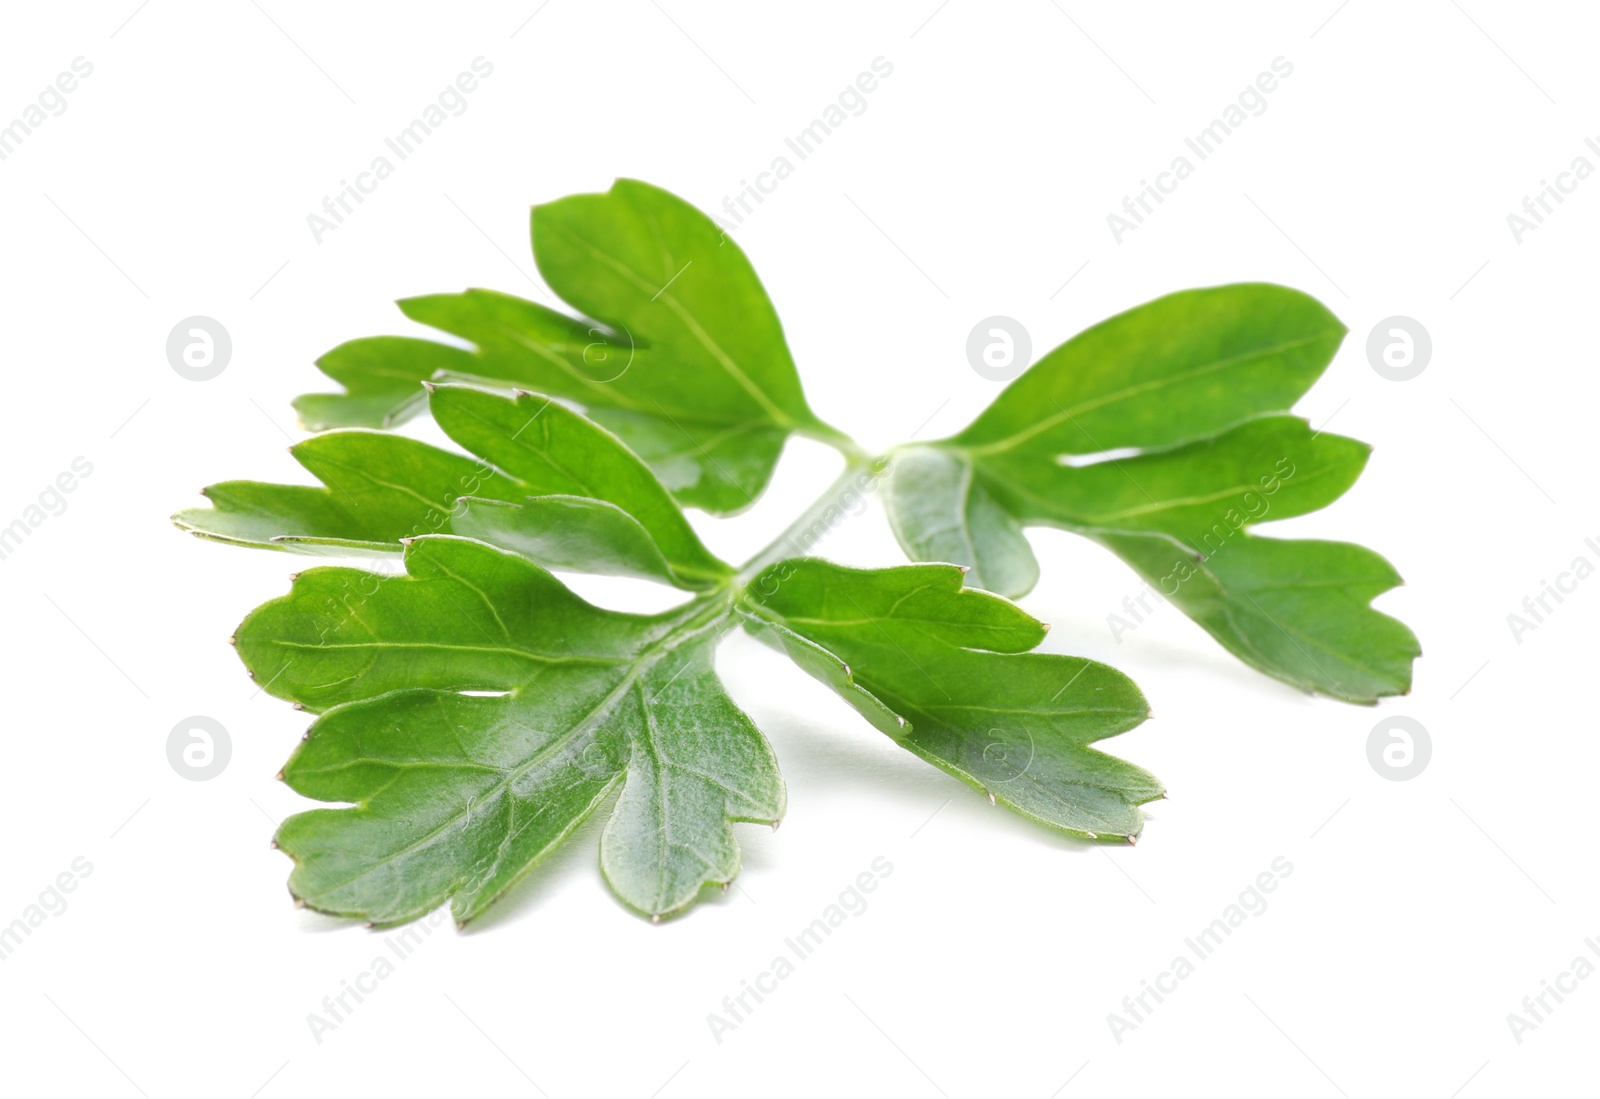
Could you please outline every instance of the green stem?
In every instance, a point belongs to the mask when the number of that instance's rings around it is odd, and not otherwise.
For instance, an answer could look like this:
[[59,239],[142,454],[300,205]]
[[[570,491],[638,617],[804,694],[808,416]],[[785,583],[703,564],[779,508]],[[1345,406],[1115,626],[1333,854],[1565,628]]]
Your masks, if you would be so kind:
[[[850,456],[845,468],[829,488],[825,491],[775,539],[741,566],[733,581],[737,585],[745,585],[774,562],[806,552],[834,524],[826,521],[829,511],[839,508],[839,500],[851,487],[858,487],[863,477],[870,479],[877,475],[875,468],[880,462],[851,443],[856,453]],[[810,532],[821,523],[822,529],[813,537]]]
[[823,443],[839,451],[851,463],[871,463],[873,457],[847,434],[818,420],[814,425],[798,429],[799,434]]

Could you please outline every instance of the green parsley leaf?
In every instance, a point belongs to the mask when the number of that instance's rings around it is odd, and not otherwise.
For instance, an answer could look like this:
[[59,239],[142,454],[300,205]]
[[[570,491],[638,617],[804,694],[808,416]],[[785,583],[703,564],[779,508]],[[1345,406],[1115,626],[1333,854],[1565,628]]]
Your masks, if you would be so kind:
[[354,803],[354,808],[306,812],[285,820],[275,841],[296,860],[290,891],[311,908],[388,925],[417,918],[450,899],[458,923],[472,919],[562,840],[620,784],[622,788],[602,839],[602,868],[613,890],[630,908],[658,918],[682,910],[705,885],[729,882],[740,864],[731,821],[778,822],[785,794],[770,747],[746,716],[726,697],[711,667],[712,645],[729,621],[725,599],[647,617],[602,610],[582,601],[537,564],[471,540],[427,535],[406,547],[404,577],[327,566],[302,572],[289,595],[253,611],[236,633],[238,652],[265,690],[321,715],[284,771],[285,782],[308,797]]
[[1246,532],[1253,524],[1305,514],[1337,500],[1358,478],[1370,449],[1354,440],[1315,431],[1286,411],[1322,373],[1342,340],[1345,327],[1314,299],[1285,287],[1244,284],[1172,294],[1097,324],[1039,359],[961,433],[947,440],[907,448],[897,455],[886,500],[892,527],[910,557],[972,566],[972,584],[1017,597],[1033,587],[1038,567],[1019,529],[1043,525],[1084,535],[1117,552],[1151,584],[1247,663],[1293,685],[1364,704],[1410,689],[1411,663],[1421,651],[1408,628],[1370,607],[1370,600],[1401,582],[1387,562],[1361,547],[1327,542],[1269,540]]
[[[595,812],[607,816],[598,858],[605,881],[626,906],[655,920],[685,911],[711,885],[726,888],[741,866],[736,822],[778,824],[785,788],[767,740],[727,694],[714,669],[719,639],[739,626],[788,656],[901,746],[1020,815],[1072,836],[1135,841],[1162,786],[1151,774],[1096,747],[1149,718],[1143,693],[1121,672],[1084,658],[1038,651],[1048,628],[1006,598],[1028,592],[1039,576],[1025,527],[1055,526],[1107,546],[1246,663],[1294,685],[1357,703],[1408,690],[1418,643],[1409,629],[1370,605],[1401,580],[1381,556],[1348,543],[1262,538],[1255,525],[1320,510],[1351,488],[1369,457],[1364,443],[1314,430],[1289,411],[1330,362],[1346,330],[1319,302],[1284,287],[1249,284],[1176,293],[1100,323],[1041,358],[957,436],[872,457],[809,410],[774,308],[742,251],[706,216],[658,187],[621,179],[607,193],[571,196],[533,209],[533,255],[546,280],[577,316],[485,289],[404,300],[404,315],[470,346],[393,335],[350,341],[318,361],[345,392],[302,396],[295,407],[317,435],[290,450],[320,486],[222,481],[174,522],[207,540],[325,556],[401,554],[404,574],[318,566],[245,618],[233,641],[260,688],[317,716],[280,776],[301,795],[330,804],[286,819],[275,842],[295,860],[289,888],[306,906],[389,926],[450,905],[459,923],[474,919]],[[735,513],[763,491],[788,438],[797,434],[829,443],[848,458],[842,478],[758,555],[736,569],[707,550],[681,509]],[[843,514],[842,501],[888,467],[887,512],[896,537],[919,565],[861,570],[793,554]],[[689,592],[680,606],[648,616],[603,609],[578,598],[549,569],[643,576]],[[462,454],[383,432],[426,409]]]
[[1082,658],[1030,652],[1043,638],[1045,627],[1015,605],[996,596],[964,587],[960,567],[929,565],[870,570],[852,569],[813,558],[776,563],[751,584],[745,605],[751,631],[786,652],[902,746],[1026,817],[1080,836],[1136,839],[1143,825],[1139,805],[1165,795],[1161,784],[1148,772],[1092,748],[1091,744],[1134,728],[1149,717],[1149,705],[1132,681],[1112,668]]
[[346,343],[317,363],[347,389],[344,395],[307,395],[295,402],[303,421],[312,430],[340,426],[391,426],[422,410],[421,381],[457,378],[505,388],[519,387],[575,402],[633,447],[681,502],[723,515],[748,507],[765,487],[786,439],[796,431],[848,450],[854,444],[817,418],[808,406],[776,312],[743,251],[709,217],[666,191],[637,181],[620,180],[605,194],[574,195],[533,209],[533,250],[539,270],[554,291],[585,316],[576,318],[518,298],[482,289],[410,299],[399,303],[406,316],[473,344],[471,352],[419,339],[380,337]]
[[709,885],[728,884],[740,866],[733,822],[778,823],[785,793],[770,747],[746,715],[728,698],[712,668],[716,641],[741,620],[768,636],[904,746],[1028,817],[1080,835],[1134,838],[1142,822],[1136,806],[1163,793],[1150,775],[1088,746],[1142,722],[1149,711],[1136,687],[1119,673],[1087,660],[1027,652],[1044,636],[1041,624],[1001,598],[963,588],[958,568],[915,566],[867,572],[804,559],[776,564],[751,587],[729,586],[659,615],[643,616],[596,609],[531,560],[468,539],[432,534],[407,543],[404,577],[326,566],[299,574],[290,593],[253,611],[235,635],[240,656],[266,691],[320,715],[283,773],[300,794],[354,807],[305,811],[284,821],[275,842],[295,859],[290,891],[310,908],[387,925],[415,919],[448,900],[459,923],[474,918],[616,792],[601,844],[601,871],[629,907],[658,919],[682,911]]
[[705,548],[670,495],[648,467],[608,431],[550,399],[526,393],[505,397],[466,386],[428,384],[434,418],[450,437],[478,457],[478,461],[398,436],[359,430],[318,435],[290,448],[297,459],[324,482],[324,488],[229,481],[203,490],[214,506],[179,512],[174,521],[201,536],[238,544],[313,553],[398,553],[406,539],[433,533],[457,533],[519,551],[550,568],[649,577],[695,591],[714,586],[730,576],[733,570]]

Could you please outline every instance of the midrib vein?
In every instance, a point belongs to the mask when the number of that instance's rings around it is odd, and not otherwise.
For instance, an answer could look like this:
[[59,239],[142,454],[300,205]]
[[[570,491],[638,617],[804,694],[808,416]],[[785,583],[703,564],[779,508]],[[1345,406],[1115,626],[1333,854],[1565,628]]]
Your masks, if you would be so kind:
[[1187,371],[1136,384],[1083,401],[1069,409],[1062,409],[1025,429],[995,441],[977,446],[964,448],[969,455],[979,456],[1008,450],[1080,414],[1112,403],[1185,382],[1255,359],[1303,347],[1329,337],[1325,332],[1251,350],[1241,354],[1222,358]]

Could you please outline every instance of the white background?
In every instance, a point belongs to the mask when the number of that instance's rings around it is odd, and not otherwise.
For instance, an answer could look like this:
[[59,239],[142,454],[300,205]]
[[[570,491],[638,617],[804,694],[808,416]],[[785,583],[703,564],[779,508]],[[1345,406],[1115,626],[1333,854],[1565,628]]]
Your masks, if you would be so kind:
[[[1595,251],[1600,179],[1587,180],[1519,244],[1505,218],[1598,135],[1595,13],[1557,2],[1098,4],[1043,0],[758,5],[661,0],[426,4],[127,1],[11,7],[0,43],[0,120],[10,120],[78,56],[95,66],[67,104],[0,164],[0,309],[6,372],[0,526],[16,518],[80,455],[94,471],[0,568],[6,655],[0,924],[18,917],[79,856],[94,869],[0,967],[5,1090],[27,1093],[220,1097],[459,1092],[466,1085],[508,1095],[868,1094],[978,1096],[1149,1094],[1511,1096],[1588,1079],[1600,980],[1587,980],[1519,1043],[1506,1020],[1600,936],[1592,835],[1597,748],[1592,689],[1600,579],[1587,581],[1519,644],[1505,619],[1600,536],[1593,496]],[[1378,602],[1421,636],[1414,694],[1371,709],[1306,697],[1242,666],[1169,606],[1117,643],[1105,621],[1139,582],[1110,555],[1060,534],[1032,533],[1046,576],[1024,605],[1054,626],[1046,647],[1110,661],[1140,682],[1157,718],[1106,746],[1167,783],[1137,848],[1100,848],[1047,835],[895,748],[822,688],[746,637],[729,639],[718,665],[783,762],[791,806],[781,832],[743,825],[740,887],[658,928],[625,912],[598,878],[593,821],[465,935],[443,925],[319,1044],[306,1017],[372,965],[387,937],[293,908],[283,886],[290,863],[267,845],[277,821],[308,804],[273,779],[307,720],[250,683],[225,638],[304,560],[199,542],[167,522],[204,483],[231,478],[306,479],[287,455],[293,394],[330,387],[310,363],[344,338],[408,330],[392,299],[483,285],[542,299],[527,244],[527,206],[635,175],[715,211],[881,55],[894,73],[735,233],[770,289],[817,411],[873,447],[956,431],[999,390],[966,363],[967,331],[991,313],[1020,318],[1039,353],[1100,318],[1173,289],[1248,279],[1293,284],[1329,303],[1352,333],[1299,412],[1377,447],[1359,485],[1328,510],[1267,530],[1361,541],[1391,558],[1409,583]],[[305,218],[479,55],[494,75],[343,224],[317,244]],[[1117,243],[1105,218],[1279,56],[1294,72],[1146,223]],[[895,868],[856,915],[719,1044],[706,1021],[879,855]],[[1119,1044],[1106,1022],[1279,855],[1294,872],[1223,946]],[[772,537],[836,472],[832,453],[795,443],[761,505],[733,522],[695,521],[715,549],[737,559]],[[1367,332],[1395,313],[1418,318],[1433,335],[1434,359],[1415,381],[1385,381],[1366,361]],[[194,313],[227,325],[235,354],[216,381],[186,382],[166,362],[167,332]],[[1433,761],[1415,780],[1388,781],[1367,762],[1367,735],[1387,715],[1415,717],[1432,733]],[[234,755],[219,778],[188,782],[166,760],[168,731],[198,713],[227,727]],[[821,550],[855,564],[900,559],[875,509],[843,526]],[[641,608],[634,587],[588,584],[590,596]]]

